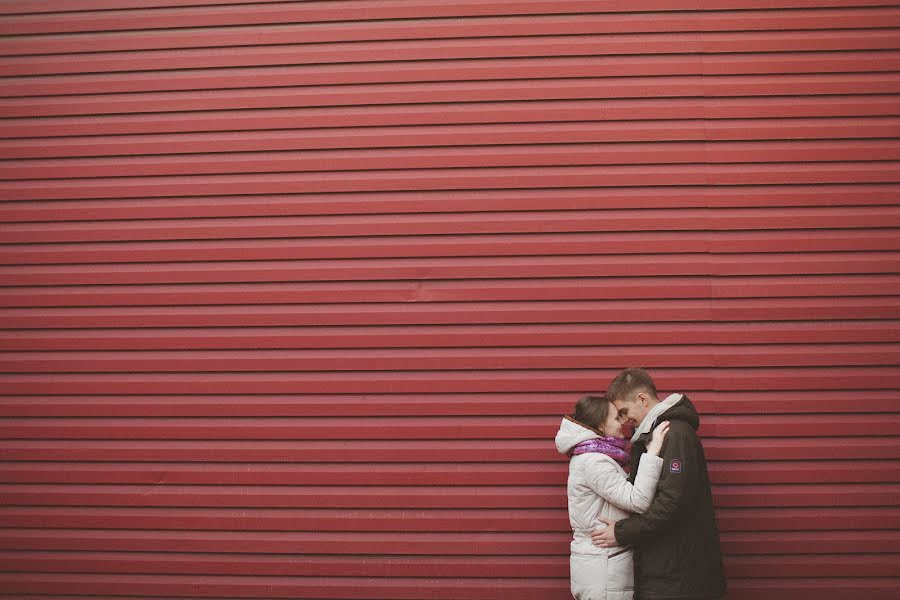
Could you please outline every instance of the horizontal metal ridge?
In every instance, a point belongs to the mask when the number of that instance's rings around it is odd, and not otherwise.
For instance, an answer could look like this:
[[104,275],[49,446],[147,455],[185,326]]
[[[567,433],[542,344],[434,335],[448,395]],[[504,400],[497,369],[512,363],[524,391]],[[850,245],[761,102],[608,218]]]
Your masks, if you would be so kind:
[[893,30],[838,29],[834,30],[750,31],[732,31],[697,33],[644,33],[604,35],[505,37],[499,45],[495,38],[437,39],[253,46],[89,53],[69,53],[63,62],[55,55],[6,57],[0,65],[0,76],[31,76],[57,74],[158,71],[163,64],[168,69],[201,69],[316,64],[368,63],[401,60],[449,60],[534,57],[650,55],[702,53],[706,55],[748,53],[884,50],[899,48],[897,33]]
[[[722,3],[714,10],[684,11],[684,5],[668,4],[670,11],[642,12],[586,12],[596,9],[596,5],[580,1],[571,15],[556,3],[541,2],[537,11],[522,10],[527,3],[505,4],[499,15],[468,16],[465,12],[449,18],[435,12],[431,3],[419,7],[417,18],[389,18],[391,5],[376,4],[376,12],[361,9],[352,4],[344,11],[330,7],[323,12],[335,15],[333,22],[316,22],[293,6],[284,11],[275,5],[263,12],[256,7],[225,7],[162,11],[169,18],[153,19],[159,13],[139,11],[121,13],[116,20],[107,14],[9,16],[5,18],[7,39],[0,44],[0,55],[11,55],[258,45],[261,38],[269,44],[481,37],[606,34],[661,32],[689,32],[842,29],[896,27],[900,17],[895,7],[861,6],[854,2],[853,11],[844,10],[844,3],[835,8],[813,5],[814,10],[780,8],[770,10],[771,4],[751,5],[751,10],[735,10],[734,3]],[[370,20],[380,13],[384,15],[383,20]],[[29,35],[11,36],[15,32]],[[883,0],[866,4],[880,4]]]
[[13,98],[0,98],[0,108],[6,117],[26,117],[209,110],[257,109],[375,105],[567,100],[638,98],[643,99],[717,97],[790,96],[897,94],[900,89],[900,75],[894,71],[873,73],[839,73],[744,75],[696,75],[593,77],[499,81],[458,81],[274,87],[239,89],[130,93],[91,94]]
[[126,114],[94,114],[6,118],[3,123],[4,131],[15,138],[113,135],[221,131],[236,131],[300,129],[306,132],[320,128],[385,127],[389,126],[498,124],[527,123],[531,124],[594,121],[607,124],[617,121],[629,121],[636,127],[638,121],[655,120],[704,119],[713,136],[718,119],[764,119],[783,118],[896,116],[896,100],[889,95],[861,95],[849,90],[848,94],[803,96],[802,104],[791,96],[697,97],[543,99],[528,101],[477,101],[453,104],[382,104],[353,106],[269,108],[265,110],[239,107],[213,111],[188,111],[166,112],[166,103],[159,103],[147,113],[127,113],[127,107],[117,102],[115,110],[126,110]]
[[[782,140],[809,141],[820,139],[826,140],[900,137],[900,118],[875,116],[852,118],[792,118],[757,120],[699,120],[551,123],[453,125],[268,130],[243,132],[126,135],[112,137],[92,136],[55,138],[50,145],[45,138],[0,140],[0,156],[4,159],[45,159],[50,158],[105,157],[102,162],[107,162],[114,156],[145,155],[172,155],[174,150],[180,155],[239,152],[278,152],[302,150],[336,150],[378,148],[381,153],[387,148],[474,146],[510,146],[511,151],[524,144],[540,144],[542,150],[553,151],[561,144],[613,143],[626,144],[639,142],[664,148],[663,144],[694,142],[716,143],[731,142],[764,142],[774,147],[804,147],[804,145],[789,146]],[[609,146],[627,150],[629,145]],[[6,164],[44,164],[23,162]]]
[[39,185],[42,180],[132,177],[182,176],[186,175],[295,174],[304,178],[308,172],[325,177],[341,171],[372,171],[388,177],[399,170],[398,178],[427,169],[485,169],[533,167],[539,168],[630,165],[670,167],[680,165],[724,165],[764,163],[821,162],[845,162],[900,161],[900,140],[879,139],[848,142],[839,140],[748,141],[524,145],[463,147],[393,148],[208,154],[10,160],[0,162],[0,180],[21,181]]
[[[462,0],[455,2],[430,2],[423,5],[409,5],[358,0],[340,3],[336,6],[280,5],[260,7],[250,0],[160,0],[151,6],[134,0],[75,0],[63,6],[44,0],[32,0],[22,7],[11,1],[0,5],[0,14],[20,15],[10,22],[26,29],[22,33],[41,33],[27,28],[45,26],[57,31],[74,30],[78,31],[115,29],[118,22],[126,30],[153,28],[153,23],[183,27],[195,25],[216,26],[289,22],[322,22],[356,20],[387,20],[501,15],[582,14],[593,10],[604,13],[684,12],[683,5],[665,0],[657,0],[633,6],[604,5],[600,11],[594,3],[576,0],[549,2],[545,0],[527,0],[523,1],[495,0],[489,3]],[[792,0],[781,4],[782,9],[796,9],[853,6],[857,4],[846,0],[828,0],[814,3],[807,0]],[[769,3],[746,0],[740,2],[708,2],[695,10],[751,9],[768,8]],[[890,4],[884,0],[869,0],[868,5]],[[205,5],[218,5],[211,9]],[[111,14],[105,11],[120,11]]]
[[[85,484],[174,485],[235,485],[258,486],[307,485],[364,485],[387,486],[399,483],[415,486],[446,486],[491,485],[501,481],[503,485],[565,486],[567,477],[564,463],[492,463],[470,464],[461,470],[458,465],[422,463],[378,463],[338,465],[278,465],[246,463],[238,467],[230,464],[110,463],[104,464],[9,462],[0,464],[0,482],[7,484],[37,484],[62,485]],[[709,467],[712,484],[746,485],[767,484],[827,484],[836,480],[854,484],[889,483],[900,479],[900,468],[881,461],[839,461],[770,461],[712,462]],[[11,526],[0,509],[0,522],[8,526],[26,527],[14,513]],[[185,528],[221,529],[229,527],[222,519],[217,526],[196,524]],[[802,425],[821,428],[824,433],[830,431],[829,424],[820,425],[811,421]],[[546,531],[556,531],[565,519],[555,519]],[[175,528],[156,519],[156,528]],[[322,516],[321,529],[334,527]],[[130,528],[134,525],[127,518],[118,527]],[[349,521],[341,528],[354,529],[353,521]],[[736,427],[721,434],[739,434]],[[462,518],[462,529],[470,519]],[[110,527],[111,518],[101,528]],[[32,433],[20,427],[17,432]],[[487,528],[501,527],[499,523]]]
[[[0,417],[126,417],[135,419],[145,417],[329,417],[338,414],[348,418],[369,417],[373,415],[404,417],[427,415],[436,416],[493,416],[497,417],[543,415],[561,416],[572,411],[577,395],[565,393],[449,393],[433,392],[428,394],[290,395],[286,396],[270,394],[248,395],[229,394],[215,395],[196,395],[189,397],[134,394],[114,397],[82,395],[50,396],[0,396]],[[874,421],[880,418],[879,413],[900,413],[900,400],[892,390],[778,390],[718,391],[697,389],[691,391],[692,401],[702,415],[815,415],[871,414]]]
[[681,53],[668,55],[489,58],[444,60],[399,60],[374,63],[355,63],[186,69],[137,73],[69,74],[6,77],[2,89],[3,98],[78,95],[89,89],[95,94],[104,94],[329,85],[344,85],[497,80],[542,80],[605,77],[664,77],[701,74],[705,76],[772,75],[831,73],[873,73],[900,70],[900,56],[895,49],[847,51],[721,54]]
[[[0,551],[0,557],[19,572],[46,572],[51,564],[54,572],[85,572],[101,560],[105,573],[182,574],[216,575],[370,577],[524,577],[529,578],[568,577],[568,560],[563,556],[422,556],[418,557],[388,556],[347,557],[335,555],[315,556],[242,555],[238,557],[192,553],[105,552],[90,554],[68,552],[25,551],[13,553]],[[763,569],[771,577],[890,577],[900,564],[900,559],[891,555],[857,554],[840,556],[806,555],[795,556],[757,555],[729,557],[725,559],[726,568],[740,577],[753,578]]]
[[384,371],[394,372],[438,370],[483,371],[486,378],[492,377],[491,371],[514,369],[588,369],[598,364],[650,362],[659,368],[696,368],[886,366],[900,364],[900,343],[879,342],[875,343],[835,343],[819,346],[807,344],[695,344],[687,352],[684,344],[656,345],[582,345],[570,347],[535,346],[515,347],[411,348],[317,349],[235,349],[156,351],[93,351],[89,350],[0,353],[0,373],[193,373],[294,372],[299,378],[303,372]]
[[[7,461],[86,461],[103,463],[136,462],[232,463],[239,466],[254,462],[339,464],[348,463],[407,463],[460,464],[490,462],[548,462],[560,464],[561,457],[548,438],[533,440],[358,440],[257,440],[253,441],[223,440],[198,441],[182,440],[148,440],[128,441],[104,440],[0,440],[0,458]],[[900,440],[895,436],[860,436],[845,438],[840,446],[835,446],[832,439],[823,437],[789,438],[715,438],[704,441],[705,450],[710,461],[819,460],[826,456],[833,460],[897,460],[900,456]]]

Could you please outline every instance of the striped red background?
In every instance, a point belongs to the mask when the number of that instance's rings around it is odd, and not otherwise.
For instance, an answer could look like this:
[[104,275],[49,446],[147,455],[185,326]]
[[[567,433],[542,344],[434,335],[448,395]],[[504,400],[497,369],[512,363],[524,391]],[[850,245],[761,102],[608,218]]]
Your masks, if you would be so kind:
[[563,600],[568,597],[566,466],[551,443],[560,417],[584,391],[600,391],[620,367],[651,367],[663,392],[688,391],[701,411],[732,599],[895,599],[900,593],[900,298],[900,3],[840,0],[643,1],[525,0],[248,2],[244,0],[0,0],[0,595],[31,597]]

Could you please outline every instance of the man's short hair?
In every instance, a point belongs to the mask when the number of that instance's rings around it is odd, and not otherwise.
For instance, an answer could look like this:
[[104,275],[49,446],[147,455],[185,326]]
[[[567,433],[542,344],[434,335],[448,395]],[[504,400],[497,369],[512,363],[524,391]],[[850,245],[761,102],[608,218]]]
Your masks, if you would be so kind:
[[611,383],[607,391],[607,397],[613,401],[619,400],[624,401],[629,401],[636,394],[640,392],[650,393],[655,400],[657,397],[657,392],[655,384],[649,373],[644,368],[628,368],[619,373]]

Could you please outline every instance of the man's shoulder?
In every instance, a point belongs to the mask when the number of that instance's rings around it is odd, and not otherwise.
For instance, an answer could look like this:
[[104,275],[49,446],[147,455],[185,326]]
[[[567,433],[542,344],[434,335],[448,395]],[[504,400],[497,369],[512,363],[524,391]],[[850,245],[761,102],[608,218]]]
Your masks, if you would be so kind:
[[[670,430],[675,431],[696,434],[696,431],[691,423],[683,419],[677,418],[668,419],[670,424]],[[659,420],[660,422],[667,419],[663,418]]]
[[678,419],[673,419],[668,422],[670,423],[669,430],[667,437],[677,439],[682,443],[699,443],[699,437],[697,432],[691,424],[685,421]]

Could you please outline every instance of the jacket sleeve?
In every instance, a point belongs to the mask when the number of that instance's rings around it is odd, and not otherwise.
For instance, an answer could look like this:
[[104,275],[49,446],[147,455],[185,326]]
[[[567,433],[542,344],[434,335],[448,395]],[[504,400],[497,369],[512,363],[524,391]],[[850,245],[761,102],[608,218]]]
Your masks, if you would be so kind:
[[601,497],[612,504],[630,512],[645,512],[650,505],[656,489],[663,463],[661,458],[645,454],[641,458],[637,476],[634,484],[630,483],[620,470],[607,460],[600,458],[592,465],[586,479],[591,489]]
[[701,467],[697,459],[697,441],[696,434],[688,424],[682,423],[677,426],[673,422],[661,453],[663,462],[661,474],[656,494],[646,512],[618,521],[615,527],[616,538],[620,545],[633,545],[659,533],[679,518],[681,512],[692,503],[701,475],[698,471]]

